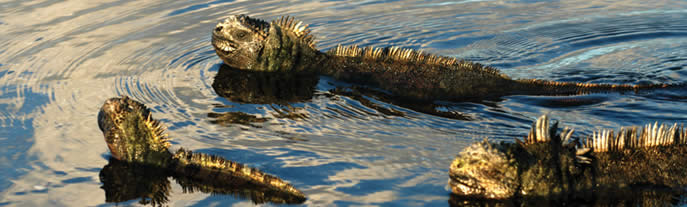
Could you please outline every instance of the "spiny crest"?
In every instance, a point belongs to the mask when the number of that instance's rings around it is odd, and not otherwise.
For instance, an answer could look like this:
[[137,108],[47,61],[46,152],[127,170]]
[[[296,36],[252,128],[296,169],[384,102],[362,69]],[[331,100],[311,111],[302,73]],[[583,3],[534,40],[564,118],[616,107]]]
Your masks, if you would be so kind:
[[257,169],[247,167],[239,163],[227,160],[219,156],[200,153],[196,153],[180,148],[174,156],[174,158],[187,165],[196,165],[201,168],[206,169],[215,169],[228,174],[250,180],[256,183],[261,183],[285,192],[291,193],[297,196],[305,197],[305,195],[290,184],[274,176],[265,173]]
[[231,21],[231,18],[236,18],[234,19],[245,25],[249,25],[253,30],[255,32],[260,34],[261,36],[266,37],[267,35],[267,30],[269,27],[269,23],[268,23],[263,20],[255,18],[252,18],[246,15],[242,14],[235,16],[233,16],[225,20],[225,22],[230,21]]
[[450,66],[463,69],[476,70],[481,70],[493,74],[502,75],[497,69],[477,63],[461,60],[456,58],[434,55],[419,51],[407,48],[391,47],[380,48],[368,47],[361,48],[356,45],[346,46],[337,45],[337,47],[327,52],[331,55],[350,57],[359,57],[367,59],[385,60],[387,59],[397,61],[404,61],[425,64]]
[[[168,136],[165,132],[165,128],[159,121],[154,119],[151,114],[149,109],[143,104],[131,99],[127,96],[122,96],[121,101],[122,105],[117,107],[126,107],[126,109],[119,109],[122,110],[127,110],[131,113],[135,113],[135,115],[144,119],[143,123],[144,127],[152,132],[150,140],[145,140],[150,143],[156,148],[162,150],[168,149],[170,145]],[[126,113],[120,113],[121,116],[117,116],[118,119],[123,119]],[[117,122],[117,123],[121,123],[121,120]]]
[[604,129],[595,131],[583,141],[583,146],[585,147],[592,148],[596,152],[621,151],[627,149],[659,146],[680,145],[687,143],[687,131],[683,125],[678,126],[676,122],[672,125],[660,124],[656,122],[653,124],[648,124],[639,130],[638,127],[621,128],[619,132],[616,135],[613,130],[606,130]]
[[[555,122],[552,127],[549,124],[549,119],[547,115],[542,115],[534,122],[529,134],[523,144],[525,145],[532,144],[549,142],[554,141],[560,141],[561,146],[565,146],[573,142],[571,138],[574,130],[566,127],[562,130],[560,134],[557,132],[558,128],[558,122]],[[585,155],[591,149],[584,147],[580,148],[577,148],[575,153],[576,155],[576,162],[581,163],[587,164],[591,163],[591,159]],[[516,139],[516,142],[521,142],[520,140]]]
[[301,39],[311,47],[315,49],[314,35],[310,34],[311,30],[309,29],[307,24],[303,24],[303,22],[297,20],[293,17],[286,16],[282,16],[281,18],[272,22],[272,24],[277,25],[284,29],[286,29],[293,32],[297,37]]
[[536,143],[551,142],[552,138],[556,138],[561,139],[561,143],[565,144],[569,143],[571,137],[574,130],[567,127],[565,127],[559,135],[557,134],[558,122],[555,122],[553,126],[549,126],[549,119],[547,115],[542,115],[534,122],[530,131],[525,141],[525,144],[532,144]]
[[151,140],[155,147],[160,147],[165,149],[169,148],[171,144],[169,143],[170,137],[169,139],[168,134],[165,133],[165,128],[159,121],[152,118],[152,115],[149,114],[146,119],[144,123],[147,128],[151,130],[152,134],[152,140]]

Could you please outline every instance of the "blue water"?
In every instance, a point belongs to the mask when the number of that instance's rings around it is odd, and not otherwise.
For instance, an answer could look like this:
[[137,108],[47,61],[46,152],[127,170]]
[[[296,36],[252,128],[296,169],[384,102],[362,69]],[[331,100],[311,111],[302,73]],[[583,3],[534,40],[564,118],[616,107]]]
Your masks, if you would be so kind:
[[[350,84],[320,76],[313,93],[303,99],[277,103],[247,103],[229,100],[218,95],[212,85],[222,63],[209,44],[210,32],[219,20],[240,13],[267,20],[289,14],[309,24],[317,40],[317,49],[326,50],[339,44],[369,46],[397,46],[466,59],[497,67],[510,77],[597,83],[643,84],[648,83],[684,83],[687,77],[687,1],[676,0],[658,1],[491,1],[487,0],[439,1],[117,1],[110,2],[43,0],[0,2],[0,173],[0,206],[107,206],[116,204],[106,203],[98,172],[108,163],[109,153],[96,122],[97,112],[104,101],[111,97],[127,95],[146,104],[167,127],[175,149],[179,147],[216,154],[279,176],[307,194],[309,206],[358,205],[415,206],[419,205],[448,206],[447,167],[457,153],[471,143],[486,138],[509,141],[525,135],[532,121],[543,113],[575,129],[577,135],[583,136],[598,128],[615,128],[652,122],[687,122],[687,91],[675,89],[568,96],[508,96],[497,99],[466,102],[438,102],[422,106],[443,113],[436,113],[369,95],[355,96],[333,92]],[[191,206],[252,204],[251,200],[197,192],[186,194],[173,183],[168,206]],[[216,115],[242,112],[262,120],[246,123],[222,122]],[[137,199],[123,205],[137,205]]]

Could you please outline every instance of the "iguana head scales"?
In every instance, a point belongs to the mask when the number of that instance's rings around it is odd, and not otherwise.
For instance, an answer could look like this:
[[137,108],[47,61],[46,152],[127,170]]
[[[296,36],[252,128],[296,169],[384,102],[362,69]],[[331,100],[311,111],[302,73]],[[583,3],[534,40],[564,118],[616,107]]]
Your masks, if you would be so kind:
[[309,66],[317,63],[316,58],[320,52],[314,48],[313,36],[309,34],[310,30],[301,22],[289,17],[285,17],[268,23],[262,20],[249,17],[245,15],[234,15],[217,24],[212,33],[212,44],[218,56],[222,59],[224,63],[232,67],[246,70],[267,71],[301,71],[309,68]]
[[212,44],[218,56],[228,65],[236,68],[247,69],[252,69],[256,63],[260,54],[262,53],[265,45],[265,41],[270,27],[270,24],[258,19],[254,19],[244,15],[234,15],[217,24],[212,33]]
[[460,153],[459,155],[452,163],[449,170],[450,174],[449,185],[455,194],[468,197],[473,197],[497,199],[506,198],[513,195],[518,186],[517,179],[517,168],[514,160],[509,158],[501,145],[490,143],[486,141],[476,143],[470,146]]
[[169,166],[172,156],[168,149],[170,144],[164,130],[159,122],[153,119],[148,109],[142,104],[126,97],[120,98],[111,98],[104,103],[98,115],[98,125],[103,133],[108,147],[113,157],[122,161],[155,165],[161,167],[165,167]]

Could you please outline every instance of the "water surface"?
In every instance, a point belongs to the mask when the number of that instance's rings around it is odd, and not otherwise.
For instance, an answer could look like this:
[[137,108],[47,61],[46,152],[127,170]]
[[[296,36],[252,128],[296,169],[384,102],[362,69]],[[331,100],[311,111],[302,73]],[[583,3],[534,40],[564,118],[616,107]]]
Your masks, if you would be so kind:
[[[139,1],[0,1],[0,169],[0,205],[45,206],[84,206],[107,205],[99,176],[100,170],[108,163],[109,153],[96,123],[98,108],[110,97],[126,95],[147,105],[167,127],[174,146],[215,154],[255,167],[289,181],[309,196],[305,205],[422,205],[445,206],[449,197],[447,169],[450,162],[459,151],[474,141],[486,138],[509,141],[525,135],[532,121],[542,114],[547,114],[583,135],[596,128],[643,124],[649,122],[687,122],[687,92],[678,89],[571,96],[509,96],[498,99],[467,102],[439,102],[417,108],[349,90],[336,91],[351,85],[325,77],[317,77],[312,91],[292,100],[251,103],[224,98],[212,86],[223,65],[210,46],[210,32],[218,21],[234,14],[244,14],[268,20],[290,14],[309,24],[318,41],[317,48],[327,50],[339,44],[357,44],[363,46],[397,46],[466,59],[498,67],[510,77],[598,83],[644,84],[649,83],[684,83],[687,76],[687,2],[678,0],[656,1],[494,1],[484,0],[448,1]],[[183,193],[178,185],[172,185],[169,206],[251,204],[251,200],[201,193]],[[443,113],[428,113],[433,109]],[[125,204],[137,204],[136,199]]]

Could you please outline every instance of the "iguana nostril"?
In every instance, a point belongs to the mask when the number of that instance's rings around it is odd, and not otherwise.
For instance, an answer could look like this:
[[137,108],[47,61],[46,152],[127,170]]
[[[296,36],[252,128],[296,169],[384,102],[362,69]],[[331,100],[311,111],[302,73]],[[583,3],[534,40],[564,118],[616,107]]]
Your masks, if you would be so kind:
[[224,28],[222,26],[219,26],[215,28],[216,33],[217,32],[219,32]]

